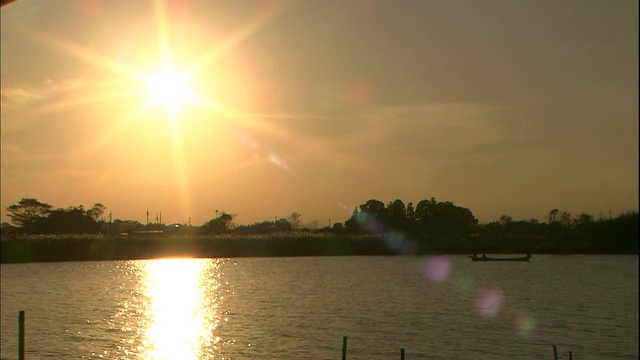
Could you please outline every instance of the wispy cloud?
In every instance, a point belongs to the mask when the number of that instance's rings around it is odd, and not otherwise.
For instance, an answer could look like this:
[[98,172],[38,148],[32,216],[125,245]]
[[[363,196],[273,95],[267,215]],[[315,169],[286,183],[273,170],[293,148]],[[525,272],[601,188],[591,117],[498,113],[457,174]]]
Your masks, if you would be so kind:
[[21,105],[31,101],[37,100],[43,98],[36,90],[22,87],[8,87],[6,88],[2,88],[1,92],[2,102],[3,105]]
[[4,141],[1,142],[2,160],[2,165],[10,165],[24,163],[33,163],[45,161],[58,156],[49,151],[33,150],[28,150],[16,145],[10,144]]
[[84,106],[102,103],[106,105],[117,103],[130,97],[130,91],[116,91],[122,87],[122,79],[114,78],[107,80],[91,80],[80,78],[71,78],[56,80],[47,78],[38,84],[24,84],[2,88],[2,129],[4,136],[13,132],[32,128],[38,124],[68,117],[70,113],[65,111],[72,111],[77,112],[82,110]]
[[36,102],[57,99],[64,95],[82,90],[87,86],[87,82],[80,79],[71,79],[60,81],[55,81],[51,79],[45,79],[39,84],[30,84],[7,87],[3,87],[1,90],[3,106],[16,107],[22,107],[31,106]]
[[[491,156],[499,156],[507,151],[522,148],[526,138],[526,124],[510,120],[510,108],[493,104],[465,103],[421,103],[411,105],[371,109],[358,114],[333,118],[312,116],[262,117],[260,126],[255,127],[251,136],[260,144],[260,149],[254,149],[254,153],[264,153],[264,160],[268,162],[269,154],[276,154],[283,159],[293,168],[302,165],[327,167],[332,170],[347,169],[361,171],[370,168],[408,166],[411,162],[414,166],[434,166],[463,160],[474,161]],[[252,161],[256,166],[259,162]]]
[[365,133],[354,135],[354,144],[359,147],[373,145],[378,141],[390,146],[384,150],[393,153],[405,152],[410,156],[428,157],[454,155],[490,144],[494,144],[512,140],[516,137],[520,136],[518,127],[505,119],[508,112],[505,107],[474,103],[425,103],[412,105],[377,109],[362,116],[367,125]]

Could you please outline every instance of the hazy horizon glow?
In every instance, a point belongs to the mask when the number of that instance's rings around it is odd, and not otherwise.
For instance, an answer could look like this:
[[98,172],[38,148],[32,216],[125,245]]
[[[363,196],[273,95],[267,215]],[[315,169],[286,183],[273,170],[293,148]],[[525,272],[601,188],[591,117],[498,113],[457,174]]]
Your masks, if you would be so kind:
[[317,221],[320,226],[347,220],[355,207],[369,200],[414,202],[433,197],[469,208],[482,223],[507,214],[516,219],[543,218],[553,207],[574,214],[613,215],[638,208],[638,3],[633,1],[496,1],[360,0],[316,2],[292,1],[110,1],[92,0],[56,2],[17,1],[2,8],[1,202],[3,221],[8,221],[5,208],[28,196],[58,207],[103,203],[115,218],[145,221],[146,211],[162,214],[163,222],[203,224],[221,211],[237,214],[236,223],[247,224],[302,213],[302,224]]

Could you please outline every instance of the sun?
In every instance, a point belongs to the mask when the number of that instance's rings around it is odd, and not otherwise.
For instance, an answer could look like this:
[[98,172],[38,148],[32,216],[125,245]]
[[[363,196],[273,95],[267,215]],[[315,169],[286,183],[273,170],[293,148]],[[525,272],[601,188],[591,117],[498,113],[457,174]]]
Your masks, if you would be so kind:
[[178,111],[181,105],[194,101],[196,97],[194,92],[188,85],[189,77],[187,73],[176,71],[171,65],[165,65],[161,71],[146,77],[146,82],[148,93],[150,103],[154,105],[162,104],[169,113],[175,115]]

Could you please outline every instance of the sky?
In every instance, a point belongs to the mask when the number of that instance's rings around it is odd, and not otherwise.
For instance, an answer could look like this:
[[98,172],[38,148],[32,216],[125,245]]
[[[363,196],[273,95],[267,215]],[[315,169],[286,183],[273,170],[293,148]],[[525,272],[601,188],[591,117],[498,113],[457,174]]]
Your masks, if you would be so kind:
[[163,223],[203,224],[221,211],[236,214],[235,223],[247,224],[301,213],[303,224],[317,221],[320,226],[347,220],[355,207],[369,200],[414,202],[432,198],[469,208],[481,223],[497,220],[505,214],[515,219],[544,219],[551,209],[600,216],[638,210],[638,2],[633,0],[470,0],[212,1],[208,0],[140,1],[61,0],[53,1],[18,0],[1,9],[1,221],[8,221],[5,208],[28,196],[61,208],[102,202],[115,218],[145,221],[146,213],[162,214]]

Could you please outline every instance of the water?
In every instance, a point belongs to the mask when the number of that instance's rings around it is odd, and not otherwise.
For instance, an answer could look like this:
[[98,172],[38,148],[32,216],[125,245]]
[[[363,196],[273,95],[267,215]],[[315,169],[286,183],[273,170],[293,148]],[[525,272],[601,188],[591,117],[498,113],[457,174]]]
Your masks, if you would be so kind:
[[348,359],[399,359],[400,348],[405,348],[407,359],[553,359],[552,344],[557,344],[562,359],[572,350],[575,359],[638,359],[638,256],[534,256],[530,263],[474,263],[462,256],[428,257],[322,257],[300,258],[195,259],[135,261],[4,264],[1,268],[1,359],[17,359],[17,311],[26,311],[27,358],[37,359],[341,359],[342,335],[348,335]]

